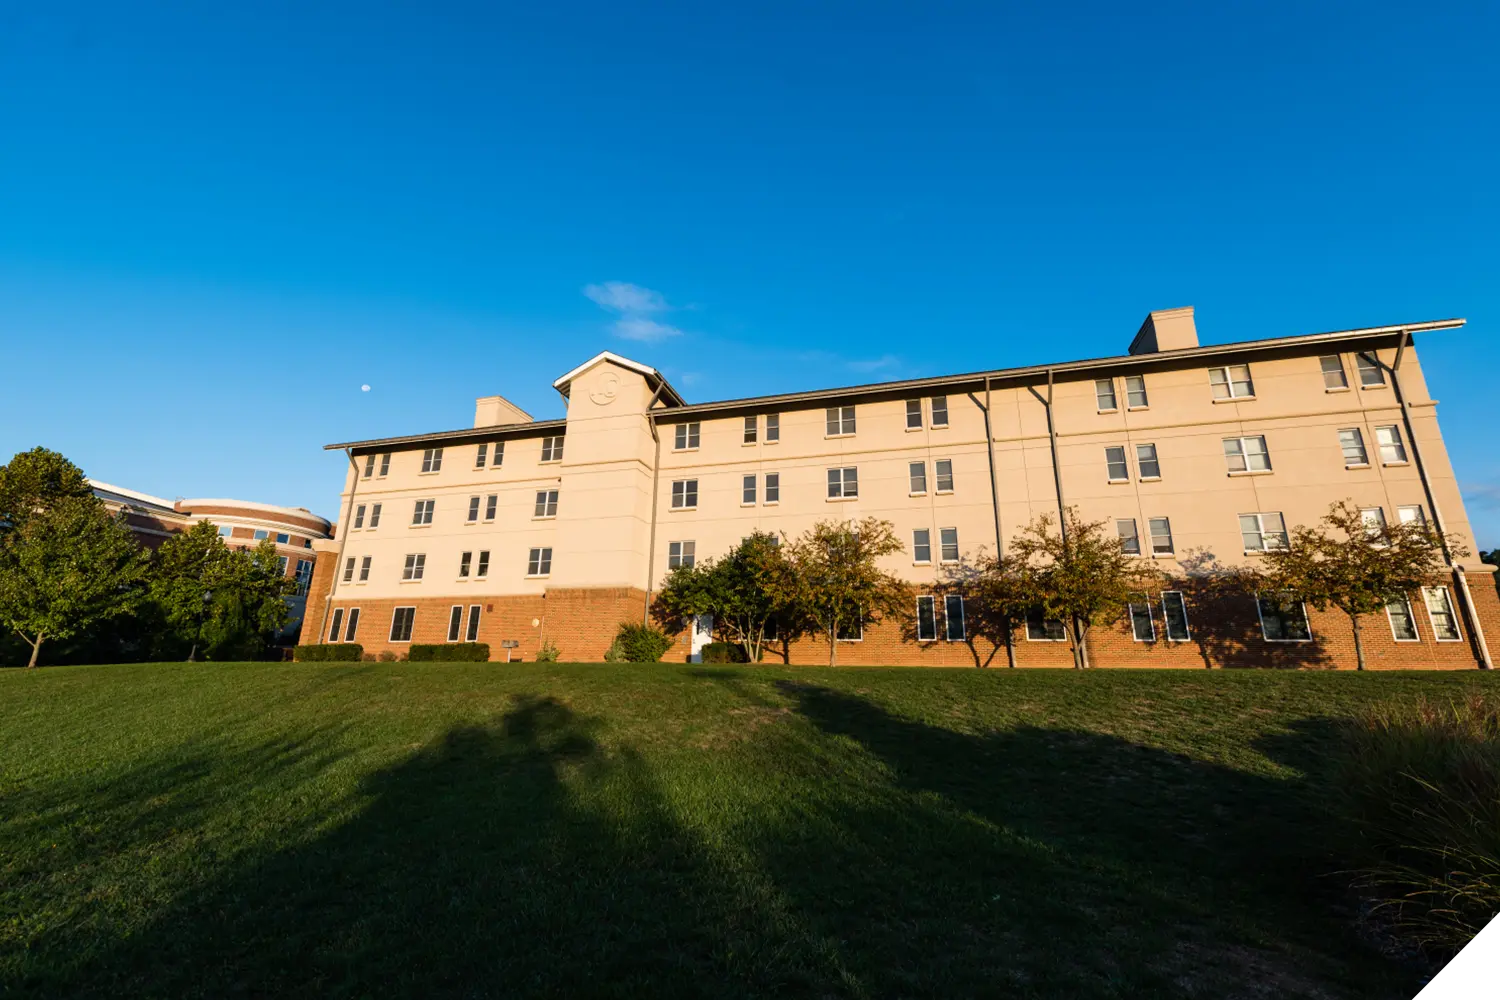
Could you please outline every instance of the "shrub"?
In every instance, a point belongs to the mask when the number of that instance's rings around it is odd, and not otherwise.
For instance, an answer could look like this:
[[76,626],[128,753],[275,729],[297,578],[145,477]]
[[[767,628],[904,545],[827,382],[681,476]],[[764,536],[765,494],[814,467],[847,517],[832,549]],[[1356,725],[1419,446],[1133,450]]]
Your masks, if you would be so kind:
[[629,658],[625,652],[620,639],[616,638],[605,653],[603,658],[604,662],[612,663],[623,662],[627,662]]
[[560,650],[549,640],[542,645],[538,651],[536,658],[536,662],[558,662],[560,658]]
[[634,663],[658,662],[663,654],[672,646],[673,640],[661,630],[653,626],[641,623],[621,622],[618,628],[615,645],[619,646],[625,660]]
[[397,657],[395,653],[391,651],[383,651],[377,655],[380,662],[397,662]]
[[748,658],[743,647],[738,644],[721,642],[711,642],[702,647],[700,654],[701,663],[743,663],[748,662]]
[[302,662],[355,662],[361,660],[364,652],[362,645],[355,643],[331,643],[329,644],[316,644],[300,645],[293,648],[293,659]]
[[1343,808],[1349,822],[1356,886],[1374,899],[1373,917],[1406,944],[1440,956],[1461,949],[1500,908],[1500,699],[1475,693],[1464,703],[1441,705],[1425,701],[1375,706],[1344,725],[1347,753],[1342,763]]
[[414,644],[409,647],[407,659],[412,662],[487,662],[490,657],[490,646],[485,643],[462,643],[460,644]]

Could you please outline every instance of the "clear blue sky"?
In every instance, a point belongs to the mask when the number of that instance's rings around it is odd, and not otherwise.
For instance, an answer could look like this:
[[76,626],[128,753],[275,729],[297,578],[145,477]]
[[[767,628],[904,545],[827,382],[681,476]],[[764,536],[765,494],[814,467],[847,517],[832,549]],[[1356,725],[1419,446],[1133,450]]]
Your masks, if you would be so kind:
[[1194,304],[1203,341],[1216,342],[1462,315],[1468,328],[1425,338],[1420,349],[1483,546],[1500,545],[1500,466],[1493,441],[1500,348],[1500,6],[1435,4],[1039,5],[1007,12],[994,4],[486,4],[59,4],[0,5],[0,454],[45,443],[104,480],[165,495],[228,495],[336,513],[342,457],[319,450],[328,441],[468,426],[474,397],[499,392],[543,418],[562,414],[550,380],[604,347],[658,366],[693,400],[1120,353],[1148,309]]

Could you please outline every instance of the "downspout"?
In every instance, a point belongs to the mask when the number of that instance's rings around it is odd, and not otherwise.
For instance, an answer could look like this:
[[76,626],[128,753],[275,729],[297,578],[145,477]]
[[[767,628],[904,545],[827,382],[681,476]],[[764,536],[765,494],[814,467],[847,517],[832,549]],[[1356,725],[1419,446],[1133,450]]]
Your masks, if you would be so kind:
[[649,616],[654,587],[654,555],[658,513],[659,495],[660,440],[654,416],[654,407],[659,400],[662,387],[659,385],[648,404],[646,415],[648,426],[654,442],[654,453],[652,473],[652,498],[648,550],[648,571],[643,612],[643,624],[649,624]]
[[[1064,547],[1064,552],[1067,553],[1068,531],[1066,519],[1066,506],[1062,482],[1055,424],[1053,413],[1054,371],[1048,367],[1046,406],[1050,448],[1059,516],[1059,528]],[[1079,666],[1087,668],[1088,664],[1088,652],[1080,628],[1080,622],[1075,614],[1073,621],[1074,636],[1078,637],[1077,642],[1079,658]]]
[[[992,509],[996,543],[997,569],[1003,561],[1003,545],[1000,516],[998,506],[998,490],[997,469],[993,444],[993,430],[991,422],[991,377],[987,375],[985,381],[984,423],[992,493]],[[1014,645],[1009,623],[1007,620],[1004,640],[1009,668],[1016,668],[1016,663]]]
[[347,505],[338,523],[339,529],[339,544],[329,590],[325,598],[325,604],[317,638],[319,643],[326,641],[328,617],[331,611],[342,569],[344,549],[347,542],[349,528],[350,514],[360,478],[358,466],[353,457],[351,448],[344,448],[353,473],[353,482],[350,491]]
[[1493,669],[1493,664],[1463,566],[1454,562],[1453,555],[1448,545],[1446,528],[1430,480],[1400,378],[1399,372],[1406,348],[1410,342],[1410,331],[1403,327],[1395,359],[1391,367],[1392,384],[1402,416],[1403,424],[1412,455],[1433,519],[1443,557],[1453,577],[1474,642],[1476,657],[1481,669]]

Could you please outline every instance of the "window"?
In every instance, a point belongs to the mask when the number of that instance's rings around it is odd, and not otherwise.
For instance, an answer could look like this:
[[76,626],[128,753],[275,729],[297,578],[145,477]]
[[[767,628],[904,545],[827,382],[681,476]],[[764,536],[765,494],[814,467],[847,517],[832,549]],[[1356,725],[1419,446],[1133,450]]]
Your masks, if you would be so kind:
[[497,511],[498,495],[491,494],[486,497],[484,517],[484,521],[494,521]]
[[1288,541],[1283,515],[1278,512],[1273,513],[1255,513],[1238,515],[1245,553],[1260,552],[1270,549],[1286,548]]
[[372,504],[369,525],[371,529],[377,528],[379,524],[383,504],[379,503]]
[[958,538],[958,531],[956,527],[939,529],[940,543],[940,557],[942,562],[957,562],[960,558]]
[[505,445],[503,441],[493,443],[491,462],[490,461],[491,468],[498,468],[502,466],[504,457]]
[[668,558],[668,569],[674,569],[680,567],[692,567],[695,563],[695,541],[674,541],[669,543]]
[[425,569],[425,554],[408,554],[405,559],[402,580],[407,581],[422,580]]
[[1109,482],[1125,482],[1129,480],[1129,472],[1125,448],[1121,446],[1106,447],[1106,461],[1108,478]]
[[1368,388],[1383,386],[1385,382],[1384,371],[1373,353],[1358,353],[1356,357],[1356,366],[1361,387]]
[[311,549],[313,547],[311,539],[304,539],[303,546],[305,548]]
[[947,641],[963,641],[966,637],[963,596],[959,595],[947,595],[945,599],[945,637]]
[[1117,402],[1113,379],[1100,379],[1095,382],[1097,407],[1100,412],[1117,410]]
[[930,425],[934,428],[940,428],[947,427],[949,422],[947,396],[936,396],[930,398]]
[[1337,431],[1346,468],[1362,467],[1368,465],[1368,458],[1361,431],[1357,428],[1348,428]]
[[941,493],[953,493],[954,487],[952,460],[936,460],[934,466],[936,485],[936,492]]
[[1209,370],[1213,399],[1249,398],[1254,396],[1254,389],[1248,364],[1212,368]]
[[278,556],[277,561],[278,567],[281,574],[285,575],[288,565],[288,556]]
[[1160,469],[1156,446],[1151,444],[1136,445],[1138,474],[1141,479],[1153,479],[1160,478]]
[[1425,510],[1419,505],[1414,506],[1397,507],[1398,519],[1401,524],[1417,524],[1426,525]]
[[360,610],[358,607],[349,609],[345,634],[344,639],[345,642],[352,642],[356,640],[357,636],[357,630],[360,614]]
[[1180,591],[1166,591],[1161,594],[1162,607],[1167,641],[1188,641],[1190,634],[1184,596]]
[[1135,519],[1117,519],[1117,535],[1120,541],[1122,549],[1128,555],[1141,555],[1140,541]]
[[267,539],[269,536],[269,531],[262,529],[258,529],[253,532],[253,539],[258,541]]
[[863,641],[863,623],[862,618],[855,621],[840,623],[835,634],[838,641]]
[[827,470],[828,499],[844,499],[857,498],[858,494],[857,467],[844,468]]
[[1303,603],[1281,596],[1263,597],[1257,594],[1256,600],[1264,640],[1274,642],[1307,642],[1312,638]]
[[389,640],[393,642],[409,642],[412,634],[416,607],[399,607],[394,609]]
[[355,557],[347,557],[343,575],[343,582],[347,583],[352,582],[354,576],[356,561]]
[[1124,377],[1127,399],[1127,406],[1132,409],[1148,407],[1149,403],[1143,375],[1132,375]]
[[340,608],[333,611],[331,622],[331,626],[328,638],[328,642],[335,643],[339,641],[342,629],[344,611]]
[[1326,390],[1333,390],[1346,389],[1348,386],[1346,374],[1342,364],[1341,358],[1337,355],[1320,356],[1319,362]]
[[480,443],[477,447],[475,468],[483,468],[486,466],[488,454],[488,443]]
[[674,450],[681,450],[698,449],[700,442],[700,432],[701,424],[696,422],[675,425]]
[[935,598],[931,596],[917,596],[916,601],[917,618],[916,623],[916,635],[917,641],[935,641],[937,637],[935,614]]
[[275,540],[279,544],[289,544],[289,534],[285,533],[278,533]]
[[1457,641],[1462,638],[1447,587],[1442,586],[1423,588],[1422,592],[1435,638],[1438,642],[1447,641]]
[[1373,541],[1380,541],[1386,529],[1386,518],[1381,507],[1361,509],[1360,514],[1367,537]]
[[765,440],[767,444],[779,442],[779,414],[774,413],[766,415],[766,421]]
[[779,473],[767,473],[765,476],[765,504],[774,504],[779,503]]
[[1039,609],[1034,609],[1028,612],[1026,622],[1027,637],[1029,641],[1063,641],[1067,638],[1065,629],[1061,620],[1055,619],[1043,619],[1043,612]]
[[1407,597],[1403,596],[1388,603],[1386,609],[1394,640],[1400,642],[1420,641],[1411,607]]
[[1151,604],[1146,594],[1133,594],[1126,606],[1131,625],[1134,642],[1154,642],[1156,638],[1154,621],[1151,610]]
[[476,523],[479,517],[481,501],[481,497],[477,496],[472,496],[469,501],[466,523]]
[[527,569],[527,576],[542,576],[549,575],[552,558],[552,550],[549,546],[542,548],[533,548],[529,550]]
[[757,476],[753,474],[749,474],[742,477],[742,505],[754,505],[757,501]]
[[[219,537],[231,537],[233,528],[229,526],[218,526],[217,533]],[[358,509],[358,518],[357,516],[355,527],[360,527],[359,520],[363,518],[364,507],[361,505]]]
[[461,634],[463,610],[463,606],[452,606],[450,610],[450,618],[447,639],[448,642],[457,642]]
[[[366,513],[366,505],[361,504],[356,507],[353,522],[353,529],[363,529]],[[220,529],[220,534],[226,534],[225,529]]]
[[1174,552],[1174,548],[1169,517],[1155,517],[1148,520],[1148,525],[1153,555],[1162,556],[1171,556]]
[[1403,463],[1408,460],[1399,427],[1395,425],[1376,427],[1376,436],[1382,462],[1386,464]]
[[922,403],[919,398],[905,401],[906,413],[906,428],[910,430],[921,429],[923,425]]
[[1271,466],[1264,436],[1223,439],[1223,447],[1229,472],[1234,473],[1262,471],[1270,471]]
[[924,529],[913,530],[913,561],[917,563],[931,563],[930,529]]
[[754,416],[748,416],[744,417],[743,444],[752,444],[756,443],[758,435],[758,417]]
[[361,561],[358,581],[362,583],[368,582],[371,570],[372,560],[372,556],[364,556]]
[[855,406],[843,406],[841,407],[829,407],[826,411],[826,427],[828,436],[853,435],[856,429],[855,412]]
[[421,473],[432,473],[439,472],[442,464],[443,448],[435,448],[433,449],[425,449],[422,462]]
[[537,491],[535,497],[534,518],[549,518],[557,515],[559,496],[560,491],[556,489]]
[[926,480],[926,462],[911,462],[909,466],[909,492],[913,495],[925,494],[927,489]]
[[559,462],[563,459],[564,436],[550,436],[543,438],[542,443],[541,457],[540,461],[544,463]]
[[467,578],[470,576],[473,552],[466,551],[461,554],[458,576],[461,578]]
[[470,642],[476,642],[478,635],[480,622],[481,610],[481,605],[474,605],[469,608],[468,624],[465,641]]
[[698,483],[697,479],[673,481],[672,486],[671,505],[672,509],[695,509],[698,502]]
[[378,473],[378,477],[382,478],[388,475],[391,462],[391,453],[385,453],[380,456],[380,464]]
[[374,474],[376,459],[376,455],[372,453],[366,456],[366,460],[362,478],[371,478]]
[[435,501],[431,499],[415,501],[412,521],[412,525],[430,525],[433,520]]

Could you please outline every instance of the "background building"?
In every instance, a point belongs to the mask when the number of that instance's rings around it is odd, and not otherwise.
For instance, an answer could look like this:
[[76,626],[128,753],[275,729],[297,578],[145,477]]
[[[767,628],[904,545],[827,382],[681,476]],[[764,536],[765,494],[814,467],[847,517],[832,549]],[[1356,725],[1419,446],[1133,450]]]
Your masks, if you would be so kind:
[[[1367,624],[1369,659],[1374,666],[1472,666],[1488,657],[1483,635],[1500,627],[1491,567],[1481,565],[1411,336],[1461,326],[1455,319],[1201,347],[1190,307],[1151,313],[1124,356],[690,405],[653,368],[604,351],[553,383],[568,402],[564,420],[536,421],[498,396],[479,399],[472,428],[333,445],[348,458],[338,541],[323,541],[306,641],[355,640],[376,651],[442,641],[512,642],[527,659],[549,640],[569,659],[599,659],[621,620],[641,620],[652,589],[674,563],[724,553],[755,529],[797,535],[819,519],[879,517],[892,521],[908,548],[887,565],[914,586],[914,601],[967,559],[1005,543],[1038,514],[1074,504],[1088,520],[1103,520],[1177,582],[1143,600],[1117,629],[1093,640],[1096,665],[1353,665],[1350,627],[1337,613],[1284,622],[1252,596],[1211,604],[1200,585],[1216,568],[1255,559],[1296,525],[1314,523],[1335,500],[1353,498],[1371,519],[1425,519],[1463,538],[1472,555],[1456,563],[1451,581],[1389,611],[1389,628]],[[961,607],[927,607],[933,627],[909,642],[892,622],[851,637],[839,654],[840,663],[972,664],[990,659],[964,632]],[[1016,646],[1020,665],[1066,665],[1070,656],[1042,622],[1032,622]],[[671,655],[687,657],[702,640],[693,635]],[[793,660],[816,663],[825,654],[806,647]],[[1470,588],[1464,572],[1485,577]]]

